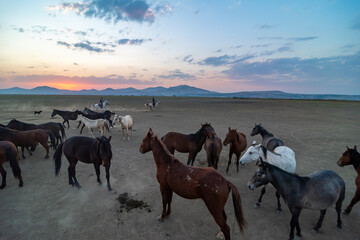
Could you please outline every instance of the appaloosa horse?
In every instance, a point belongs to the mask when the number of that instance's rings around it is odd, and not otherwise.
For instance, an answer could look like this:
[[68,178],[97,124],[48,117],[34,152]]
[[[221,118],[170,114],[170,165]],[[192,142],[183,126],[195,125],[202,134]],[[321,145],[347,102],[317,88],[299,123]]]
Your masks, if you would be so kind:
[[237,172],[239,172],[239,159],[241,155],[241,153],[245,150],[247,146],[247,142],[245,134],[241,133],[242,132],[237,132],[237,129],[232,129],[229,127],[226,137],[223,142],[223,145],[226,146],[230,143],[229,158],[228,164],[227,166],[226,173],[228,173],[229,167],[231,163],[231,159],[233,154],[235,153],[236,157],[236,162]]
[[349,215],[353,207],[356,203],[360,201],[360,153],[356,150],[358,149],[355,145],[353,149],[351,149],[347,147],[347,149],[340,158],[337,162],[337,164],[341,167],[345,166],[346,165],[353,165],[354,168],[357,173],[357,178],[356,176],[355,182],[356,186],[357,186],[355,194],[349,205],[347,207],[344,212],[344,214]]
[[9,161],[11,167],[13,172],[14,177],[18,179],[19,181],[19,187],[23,187],[23,182],[21,174],[21,170],[18,163],[19,155],[18,157],[18,152],[16,147],[12,142],[6,141],[0,141],[0,172],[2,176],[2,182],[0,188],[1,189],[5,188],[6,184],[6,172],[2,166],[4,162]]
[[250,134],[252,136],[259,134],[262,136],[262,145],[268,149],[269,150],[274,151],[275,148],[279,146],[284,146],[284,145],[283,141],[279,139],[274,137],[272,133],[268,132],[266,129],[261,126],[261,122],[259,125],[255,124],[255,126]]
[[161,139],[164,144],[170,153],[174,155],[175,150],[179,152],[185,153],[189,153],[188,158],[187,165],[193,165],[196,155],[200,152],[203,145],[206,139],[206,136],[216,133],[213,128],[209,123],[204,123],[206,124],[201,124],[199,131],[194,134],[188,134],[188,135],[176,132],[169,132],[162,137]]
[[232,191],[233,204],[237,222],[241,232],[243,232],[246,224],[242,209],[241,200],[240,195],[235,185],[225,179],[219,172],[212,168],[206,167],[196,167],[188,166],[182,163],[172,155],[169,152],[164,145],[153,132],[151,128],[145,136],[140,146],[139,151],[143,154],[152,151],[157,170],[156,176],[159,183],[162,196],[163,210],[161,215],[158,219],[162,221],[166,217],[170,215],[171,209],[172,196],[173,192],[186,199],[194,199],[201,198],[204,202],[224,235],[226,240],[230,240],[230,229],[226,222],[227,216],[224,210],[224,205],[226,204],[230,191]]

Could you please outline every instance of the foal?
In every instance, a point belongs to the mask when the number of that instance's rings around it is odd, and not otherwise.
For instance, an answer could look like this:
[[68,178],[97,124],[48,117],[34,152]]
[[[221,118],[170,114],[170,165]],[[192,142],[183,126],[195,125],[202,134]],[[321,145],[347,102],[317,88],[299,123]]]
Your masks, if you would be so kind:
[[353,207],[356,203],[360,201],[360,153],[356,150],[358,149],[355,145],[353,150],[347,147],[347,149],[340,158],[337,163],[340,167],[344,167],[343,166],[352,164],[355,169],[356,173],[357,171],[357,176],[355,180],[355,183],[357,187],[355,194],[355,195],[351,201],[351,203],[349,204],[344,212],[344,214],[349,215]]
[[152,150],[157,170],[156,176],[159,183],[162,196],[163,210],[161,216],[157,219],[162,220],[171,214],[171,204],[173,191],[180,196],[187,199],[194,199],[201,198],[205,203],[208,209],[224,235],[226,240],[230,240],[230,228],[226,223],[227,217],[224,208],[229,194],[232,189],[232,195],[235,214],[237,222],[241,232],[243,232],[246,224],[243,214],[240,195],[235,185],[228,181],[213,168],[203,167],[196,167],[188,166],[182,163],[171,154],[169,152],[164,145],[153,132],[151,127],[141,143],[139,151],[143,154]]
[[231,159],[234,152],[236,156],[236,160],[237,172],[239,172],[239,159],[241,155],[241,153],[245,150],[247,146],[247,142],[245,134],[241,133],[242,132],[237,132],[237,129],[230,129],[230,126],[228,130],[228,132],[224,141],[223,140],[223,145],[226,146],[230,143],[229,158],[228,164],[227,166],[226,173],[228,173],[229,167],[231,163]]

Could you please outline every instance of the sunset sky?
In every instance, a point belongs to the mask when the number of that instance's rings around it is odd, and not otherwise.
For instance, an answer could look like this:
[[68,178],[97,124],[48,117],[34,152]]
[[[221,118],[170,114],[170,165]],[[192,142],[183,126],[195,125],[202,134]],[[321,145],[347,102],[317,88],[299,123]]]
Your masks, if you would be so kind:
[[220,92],[278,90],[294,93],[311,93],[360,94],[360,1],[340,0],[293,1],[243,0],[182,0],[178,1],[146,0],[100,0],[58,1],[42,0],[36,1],[14,0],[12,1],[0,1],[0,88],[20,87],[31,88],[44,85],[68,90],[118,88],[133,87],[139,89],[158,86],[168,87],[184,84]]

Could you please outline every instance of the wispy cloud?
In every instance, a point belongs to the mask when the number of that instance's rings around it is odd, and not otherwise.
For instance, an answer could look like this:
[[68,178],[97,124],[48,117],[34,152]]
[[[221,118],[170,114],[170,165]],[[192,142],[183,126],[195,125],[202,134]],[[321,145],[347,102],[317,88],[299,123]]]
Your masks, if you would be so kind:
[[198,62],[198,64],[202,65],[219,66],[223,66],[240,62],[256,57],[253,55],[244,55],[240,56],[236,55],[228,56],[230,55],[222,55],[224,56],[212,57],[208,57]]
[[316,36],[310,36],[308,37],[303,37],[289,38],[289,40],[298,41],[306,41],[313,40],[319,38]]
[[262,24],[264,25],[259,25],[258,28],[261,29],[271,29],[276,27],[276,25]]
[[188,55],[184,57],[183,61],[186,62],[191,63],[194,59],[193,60],[192,55]]
[[24,28],[20,27],[13,27],[13,29],[21,33],[24,33],[25,32]]
[[[57,41],[57,44],[68,48],[74,50],[85,50],[91,52],[95,52],[100,53],[104,52],[111,53],[115,51],[111,49],[101,48],[93,46],[95,44],[99,45],[99,42],[93,43],[92,43],[88,41],[80,42],[72,44],[62,41]],[[106,46],[109,44],[103,43],[104,46]]]
[[148,38],[150,39],[120,39],[117,41],[115,42],[119,45],[140,45],[147,41],[152,41],[152,39]]
[[162,75],[158,75],[157,78],[173,80],[177,79],[178,80],[182,80],[187,81],[194,80],[196,79],[195,75],[191,75],[186,73],[183,73],[181,70],[177,69],[173,70],[175,71],[171,71],[167,74]]

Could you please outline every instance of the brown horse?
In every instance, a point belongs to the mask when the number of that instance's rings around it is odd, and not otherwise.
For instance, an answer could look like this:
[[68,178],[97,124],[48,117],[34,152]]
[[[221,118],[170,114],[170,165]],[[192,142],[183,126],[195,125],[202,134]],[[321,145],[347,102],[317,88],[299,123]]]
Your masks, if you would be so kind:
[[21,170],[18,163],[19,155],[18,157],[18,152],[16,146],[12,143],[8,141],[0,141],[0,172],[2,176],[2,183],[0,187],[0,189],[1,189],[5,188],[6,184],[6,172],[2,166],[4,162],[9,161],[11,167],[13,172],[14,177],[18,179],[19,181],[19,187],[23,187],[23,182],[21,174]]
[[351,201],[351,202],[347,207],[344,212],[344,214],[349,215],[353,207],[356,203],[360,201],[360,154],[357,150],[357,148],[355,145],[353,150],[347,147],[347,150],[345,151],[337,162],[337,164],[341,167],[352,164],[355,169],[356,173],[357,171],[357,176],[355,180],[355,183],[357,187],[355,194],[355,195]]
[[212,134],[208,136],[207,136],[205,141],[204,148],[206,152],[208,164],[209,167],[213,167],[216,169],[218,168],[218,164],[220,156],[220,154],[222,150],[222,145],[221,140],[216,134]]
[[230,240],[230,228],[226,223],[227,217],[224,208],[231,190],[236,219],[241,232],[243,232],[246,224],[243,214],[240,195],[236,187],[230,182],[225,179],[219,172],[212,168],[206,167],[194,167],[188,166],[182,163],[171,154],[150,128],[148,132],[141,143],[139,151],[143,154],[152,150],[157,170],[156,176],[159,183],[162,196],[163,210],[161,216],[157,219],[162,220],[171,214],[171,204],[173,192],[186,199],[194,199],[201,198],[205,203],[208,209],[224,235],[226,240]]
[[224,146],[228,146],[226,145],[230,143],[229,158],[228,165],[226,171],[227,174],[231,163],[231,159],[234,152],[236,156],[236,160],[237,172],[239,172],[239,160],[242,152],[246,149],[247,145],[246,135],[240,132],[237,132],[237,129],[232,129],[229,127],[228,132],[224,141],[223,142]]
[[54,154],[55,166],[55,173],[57,177],[61,167],[61,157],[63,151],[69,163],[68,171],[69,179],[69,185],[76,186],[79,190],[81,187],[77,180],[76,175],[75,167],[78,161],[93,164],[96,172],[97,178],[97,182],[102,185],[100,178],[100,166],[102,165],[105,167],[106,171],[107,186],[109,191],[113,190],[112,189],[110,183],[110,175],[109,171],[112,157],[111,145],[110,144],[111,136],[108,138],[104,137],[92,138],[80,136],[75,136],[68,139],[63,143],[59,145]]
[[45,159],[49,158],[49,154],[48,137],[50,137],[51,143],[55,150],[55,138],[54,134],[50,131],[49,130],[37,129],[25,131],[18,131],[0,127],[0,140],[4,140],[12,142],[16,147],[21,147],[22,151],[22,156],[25,160],[24,152],[24,148],[27,148],[28,151],[30,155],[32,155],[28,148],[28,147],[33,147],[37,145],[39,143],[45,148],[46,152],[46,154]]
[[194,134],[188,134],[188,135],[176,132],[169,132],[164,136],[161,139],[164,144],[171,154],[174,155],[175,150],[184,153],[189,153],[188,158],[187,165],[191,164],[193,166],[194,161],[198,152],[200,152],[203,145],[205,141],[207,135],[214,134],[216,133],[209,123],[201,124],[202,126],[199,131]]

